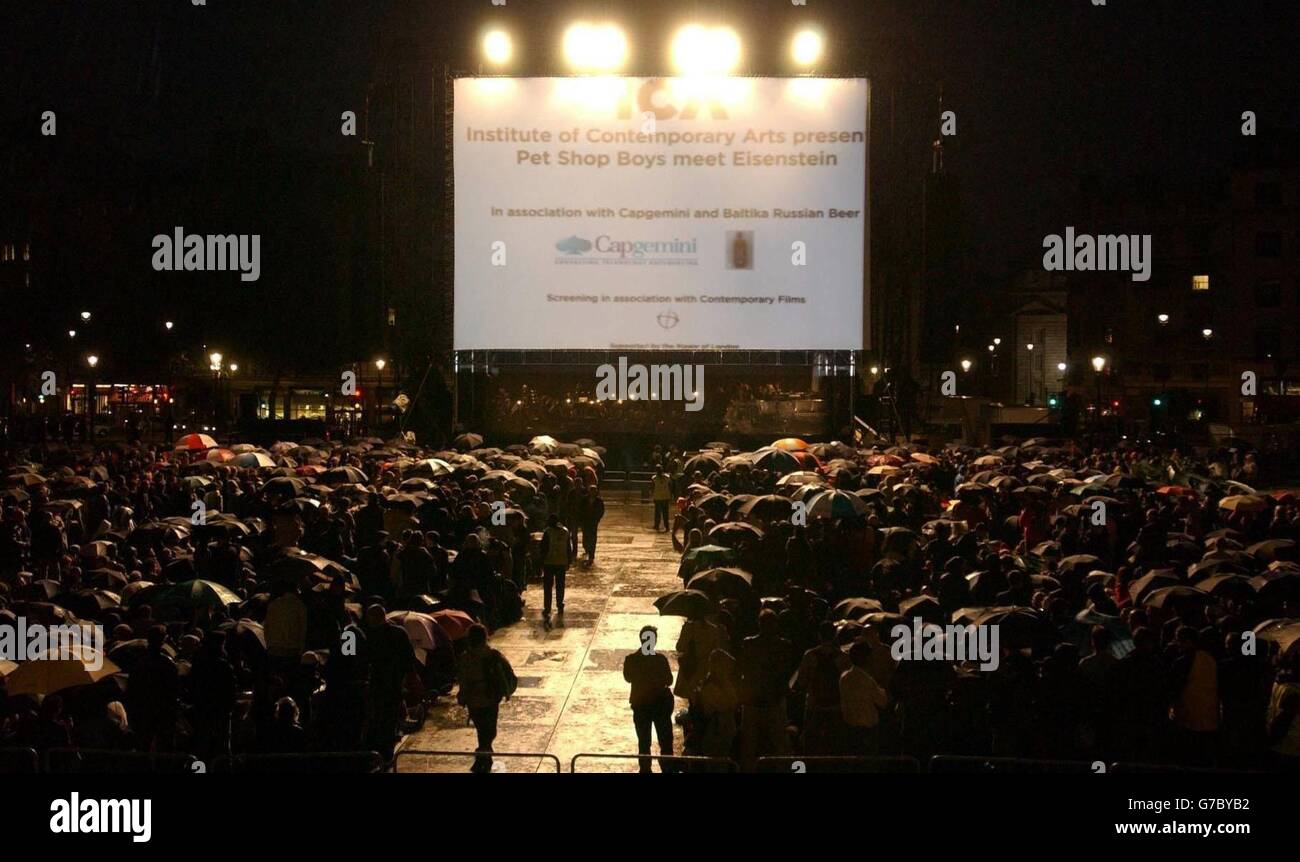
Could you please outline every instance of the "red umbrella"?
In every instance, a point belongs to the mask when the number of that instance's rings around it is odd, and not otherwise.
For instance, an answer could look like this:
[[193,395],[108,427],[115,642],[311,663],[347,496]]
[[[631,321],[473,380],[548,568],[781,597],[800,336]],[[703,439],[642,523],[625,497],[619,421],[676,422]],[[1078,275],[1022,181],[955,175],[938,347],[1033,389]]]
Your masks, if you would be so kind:
[[174,450],[201,451],[216,448],[218,444],[213,438],[205,434],[191,433],[180,438],[175,445]]
[[462,611],[449,609],[441,609],[430,614],[434,621],[453,641],[463,639],[467,634],[474,621],[469,615]]

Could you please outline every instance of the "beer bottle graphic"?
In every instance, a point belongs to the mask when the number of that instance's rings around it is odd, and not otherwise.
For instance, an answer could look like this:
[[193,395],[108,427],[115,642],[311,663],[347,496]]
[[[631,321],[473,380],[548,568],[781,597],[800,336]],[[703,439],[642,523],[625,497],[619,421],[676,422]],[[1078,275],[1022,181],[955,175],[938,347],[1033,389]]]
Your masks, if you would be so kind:
[[750,268],[750,250],[749,243],[746,237],[746,233],[737,231],[731,247],[731,261],[733,269],[746,269]]

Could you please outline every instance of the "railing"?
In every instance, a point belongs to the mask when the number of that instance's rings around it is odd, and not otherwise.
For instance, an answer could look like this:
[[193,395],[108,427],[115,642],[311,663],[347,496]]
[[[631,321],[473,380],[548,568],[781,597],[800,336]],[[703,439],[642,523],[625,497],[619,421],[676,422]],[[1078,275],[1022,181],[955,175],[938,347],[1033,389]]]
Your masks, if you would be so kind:
[[217,757],[213,764],[215,772],[228,773],[279,775],[302,774],[365,774],[381,772],[384,766],[384,759],[376,751],[358,751],[354,752],[316,752],[273,754],[246,754]]
[[51,748],[44,753],[43,771],[52,774],[76,774],[159,773],[173,774],[195,772],[198,761],[193,755],[182,753],[163,753],[71,748]]
[[12,775],[35,774],[40,772],[40,758],[37,752],[30,748],[12,747],[10,748],[0,748],[0,775]]
[[998,774],[1059,773],[1089,773],[1095,771],[1093,762],[1085,761],[1055,760],[1039,760],[1018,758],[938,755],[930,759],[928,769],[929,773],[975,773]]
[[[398,752],[394,759],[394,772],[401,772],[402,758],[419,756],[425,757],[465,759],[474,760],[481,758],[502,759],[526,759],[538,761],[537,767],[546,762],[553,762],[555,775],[563,772],[560,760],[553,754],[537,752],[496,752],[405,749]],[[509,771],[508,767],[498,771]]]
[[1116,762],[1108,765],[1104,771],[1112,773],[1125,774],[1234,774],[1257,772],[1257,770],[1239,770],[1208,767],[1180,766],[1182,765],[1123,762]]
[[758,773],[836,773],[897,774],[914,774],[922,772],[920,760],[907,756],[791,756],[759,757],[756,763]]
[[597,760],[659,761],[662,768],[664,762],[674,766],[679,764],[688,767],[693,764],[704,766],[723,766],[725,772],[739,772],[739,764],[731,757],[718,757],[683,755],[662,755],[618,754],[594,752],[579,752],[572,757],[570,763],[570,773],[578,772],[577,766],[579,759]]
[[[953,774],[1076,774],[1080,773],[1155,774],[1243,774],[1253,770],[1145,763],[1029,759],[1025,758],[936,755],[925,764],[911,756],[810,756],[791,755],[760,757],[756,763],[758,773]],[[52,748],[42,755],[29,747],[0,748],[0,775],[49,774],[197,773],[207,771],[203,762],[188,754],[65,748]],[[310,774],[375,773],[384,771],[385,763],[376,751],[221,756],[212,761],[212,772],[273,775]],[[492,752],[410,749],[397,752],[392,763],[392,772],[415,772],[421,770],[401,768],[415,757],[444,759],[443,765],[482,758],[493,758],[495,772],[511,772],[508,762],[526,760],[534,763],[517,771],[562,774],[564,770],[558,756],[543,752]],[[700,771],[741,772],[738,762],[730,757],[582,752],[571,757],[569,773],[579,773],[579,761],[614,761],[640,764],[658,762],[661,771]],[[542,763],[553,768],[542,771]]]

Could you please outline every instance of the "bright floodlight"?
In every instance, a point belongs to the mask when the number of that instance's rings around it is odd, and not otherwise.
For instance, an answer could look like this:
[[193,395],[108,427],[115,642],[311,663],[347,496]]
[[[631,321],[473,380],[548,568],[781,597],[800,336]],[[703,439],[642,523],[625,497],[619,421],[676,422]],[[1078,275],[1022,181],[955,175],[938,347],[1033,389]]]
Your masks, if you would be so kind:
[[621,29],[612,24],[595,25],[581,22],[569,26],[564,35],[563,47],[566,60],[575,71],[608,73],[620,69],[627,58],[627,40]]
[[512,55],[512,45],[510,37],[504,31],[494,30],[487,33],[483,40],[483,49],[484,55],[488,62],[495,65],[502,65],[508,62]]
[[803,30],[795,35],[792,45],[792,54],[794,62],[799,66],[808,67],[817,62],[821,57],[823,49],[823,41],[820,34],[811,30]]
[[213,370],[219,370],[221,366],[223,358],[222,354],[218,352],[212,352],[209,357],[211,366]]
[[740,40],[735,31],[728,27],[706,27],[699,25],[688,25],[677,32],[673,39],[671,52],[673,65],[679,74],[687,76],[725,76],[734,71],[740,60]]

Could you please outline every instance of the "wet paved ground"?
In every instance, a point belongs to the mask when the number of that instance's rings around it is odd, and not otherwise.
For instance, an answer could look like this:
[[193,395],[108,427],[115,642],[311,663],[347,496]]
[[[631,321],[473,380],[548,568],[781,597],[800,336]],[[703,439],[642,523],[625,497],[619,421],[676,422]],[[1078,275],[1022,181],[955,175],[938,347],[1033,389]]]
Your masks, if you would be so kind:
[[[541,623],[542,591],[540,581],[528,585],[524,620],[495,632],[490,642],[510,660],[520,681],[514,698],[502,704],[495,748],[499,752],[526,752],[554,754],[567,773],[572,757],[580,752],[636,754],[636,738],[627,701],[628,687],[622,677],[622,658],[639,647],[639,628],[649,622],[659,628],[659,644],[677,670],[673,647],[681,629],[682,618],[659,616],[652,603],[661,594],[681,587],[677,574],[678,559],[667,533],[654,533],[652,507],[633,495],[626,501],[609,494],[594,566],[590,570],[577,565],[569,570],[564,615],[547,631]],[[431,710],[422,729],[405,740],[402,751],[431,750],[473,752],[476,738],[464,709],[454,703],[454,696],[441,698]],[[397,766],[401,772],[467,772],[472,758],[403,754]],[[497,758],[495,770],[507,772],[553,771],[556,765],[550,758]],[[635,771],[636,761],[583,759],[578,762],[579,771]],[[680,728],[676,728],[675,751],[681,751]]]

